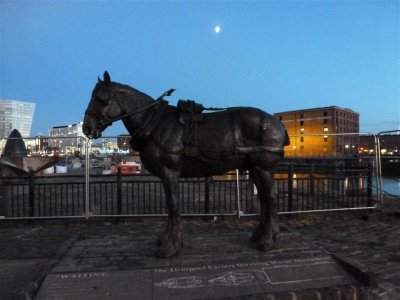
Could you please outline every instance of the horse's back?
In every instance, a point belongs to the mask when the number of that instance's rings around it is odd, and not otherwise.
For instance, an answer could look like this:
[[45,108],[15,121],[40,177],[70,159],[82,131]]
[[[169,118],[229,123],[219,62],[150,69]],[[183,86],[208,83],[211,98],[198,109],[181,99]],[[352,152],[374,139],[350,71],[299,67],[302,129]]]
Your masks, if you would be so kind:
[[234,147],[241,146],[264,146],[282,148],[286,145],[286,136],[285,129],[281,122],[269,114],[257,108],[245,107],[241,108],[234,108],[220,112],[204,114],[204,121],[200,124],[198,137],[199,141],[199,145],[206,145],[208,140],[209,145],[214,142],[219,146],[221,143],[230,144]]

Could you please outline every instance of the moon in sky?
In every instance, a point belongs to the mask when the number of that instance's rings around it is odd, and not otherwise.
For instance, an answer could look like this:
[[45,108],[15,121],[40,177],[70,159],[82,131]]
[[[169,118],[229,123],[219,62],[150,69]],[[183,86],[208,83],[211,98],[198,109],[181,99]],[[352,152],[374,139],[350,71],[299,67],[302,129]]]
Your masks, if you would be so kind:
[[215,26],[214,30],[216,34],[217,33],[220,33],[221,29],[221,27],[219,26]]

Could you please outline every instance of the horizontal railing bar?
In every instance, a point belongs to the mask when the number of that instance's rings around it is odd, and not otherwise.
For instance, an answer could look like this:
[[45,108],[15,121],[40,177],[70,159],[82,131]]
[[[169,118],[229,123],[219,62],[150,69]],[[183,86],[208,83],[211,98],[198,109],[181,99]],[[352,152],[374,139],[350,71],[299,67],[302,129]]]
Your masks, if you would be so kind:
[[0,216],[0,221],[3,220],[26,220],[43,219],[81,219],[79,218],[83,219],[86,217],[84,216],[76,216],[72,215],[70,216],[43,216],[25,217],[8,217]]
[[[313,210],[295,211],[281,212],[277,212],[278,215],[299,214],[313,213],[326,212],[331,212],[344,211],[363,210],[377,209],[377,206],[370,206],[366,207],[348,208],[333,209]],[[246,214],[244,213],[239,215],[242,217],[252,217],[260,215],[258,214]]]
[[377,206],[369,206],[365,207],[351,207],[347,208],[329,209],[310,210],[299,211],[281,212],[276,213],[279,215],[292,214],[310,213],[323,212],[329,212],[342,211],[361,210],[373,209],[377,209]]

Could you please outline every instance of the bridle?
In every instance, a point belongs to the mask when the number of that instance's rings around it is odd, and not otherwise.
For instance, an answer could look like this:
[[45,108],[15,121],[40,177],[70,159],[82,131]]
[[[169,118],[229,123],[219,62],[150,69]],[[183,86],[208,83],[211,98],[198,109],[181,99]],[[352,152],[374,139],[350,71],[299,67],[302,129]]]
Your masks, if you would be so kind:
[[[105,114],[101,114],[101,120],[99,117],[99,113],[90,112],[89,110],[85,110],[85,115],[87,115],[92,116],[98,120],[101,126],[106,126],[106,127],[112,124],[112,123],[134,115],[138,114],[147,110],[151,108],[156,108],[160,105],[169,103],[167,101],[163,99],[163,97],[168,96],[169,96],[176,90],[174,89],[170,89],[162,94],[161,96],[157,98],[157,100],[147,105],[132,112],[126,113],[120,116],[119,116],[112,118],[109,117]],[[121,110],[122,110],[121,106],[117,98],[115,102],[117,103]],[[111,94],[114,95],[114,93]]]

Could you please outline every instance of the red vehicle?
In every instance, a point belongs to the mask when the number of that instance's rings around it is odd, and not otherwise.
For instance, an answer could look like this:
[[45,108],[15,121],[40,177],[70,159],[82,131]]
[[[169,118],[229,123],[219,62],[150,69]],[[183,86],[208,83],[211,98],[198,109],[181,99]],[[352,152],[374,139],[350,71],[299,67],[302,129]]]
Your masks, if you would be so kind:
[[118,169],[121,169],[121,174],[124,175],[129,175],[140,174],[142,170],[141,164],[140,163],[132,162],[121,162],[121,163],[113,165],[112,168],[112,174],[117,175],[118,173]]

